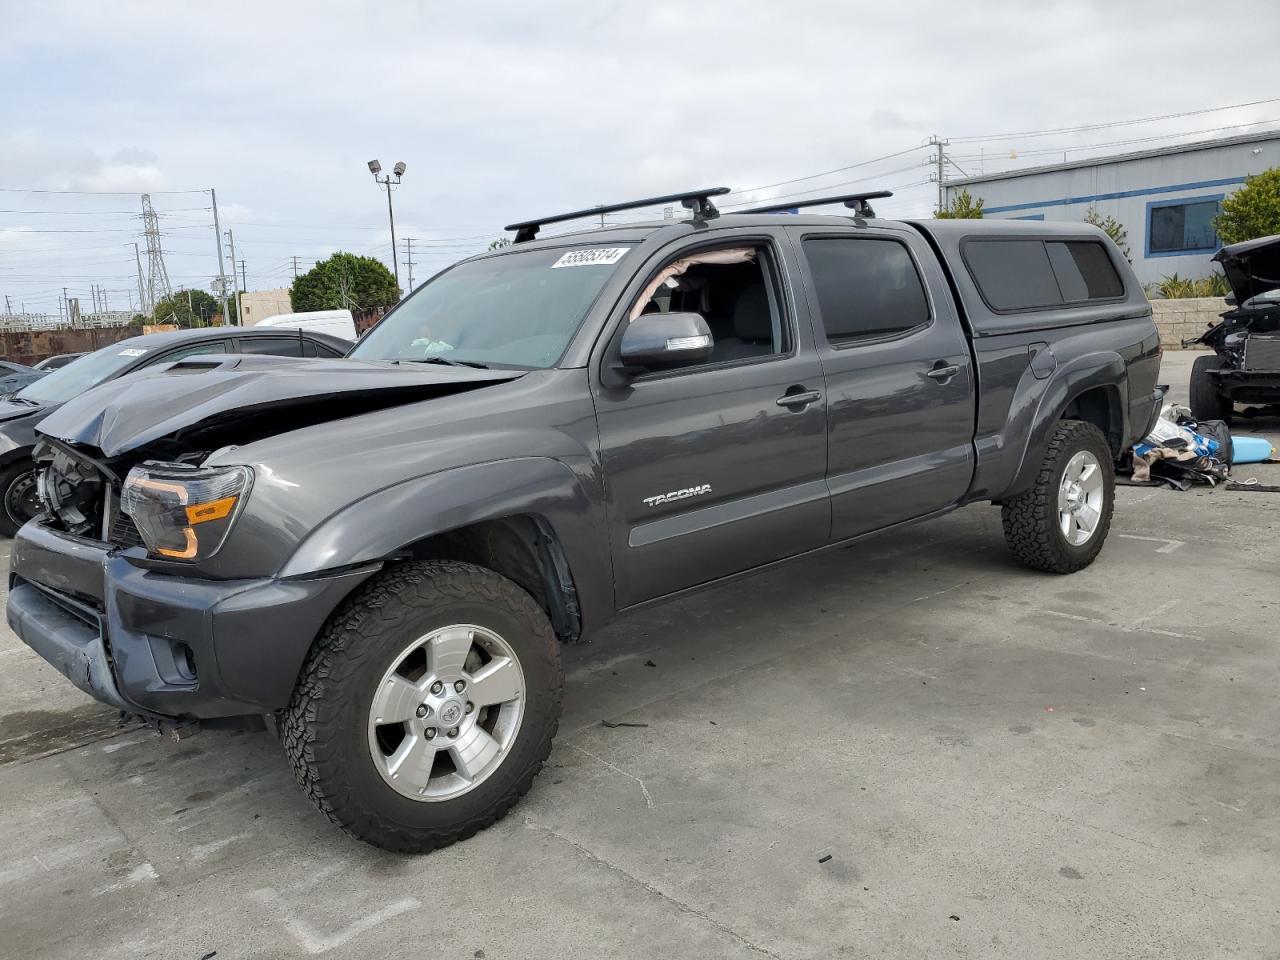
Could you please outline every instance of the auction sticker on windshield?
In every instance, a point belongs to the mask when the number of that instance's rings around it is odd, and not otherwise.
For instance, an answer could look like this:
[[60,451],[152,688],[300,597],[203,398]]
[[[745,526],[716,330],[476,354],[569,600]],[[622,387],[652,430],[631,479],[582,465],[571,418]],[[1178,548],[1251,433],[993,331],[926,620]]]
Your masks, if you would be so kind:
[[127,348],[118,352],[120,356],[135,357],[139,357],[145,355],[148,351],[144,348]]
[[560,257],[551,267],[555,268],[594,265],[610,265],[618,262],[629,248],[592,248],[569,251]]

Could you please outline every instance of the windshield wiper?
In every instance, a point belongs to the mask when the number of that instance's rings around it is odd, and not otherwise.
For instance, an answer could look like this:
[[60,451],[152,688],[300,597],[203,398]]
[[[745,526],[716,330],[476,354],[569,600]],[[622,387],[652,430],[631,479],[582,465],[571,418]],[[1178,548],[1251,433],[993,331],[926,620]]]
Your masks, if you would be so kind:
[[19,396],[15,393],[3,395],[0,399],[8,402],[12,402],[32,406],[39,406],[37,402],[24,397]]
[[399,362],[430,363],[445,365],[474,368],[477,369],[490,369],[487,365],[483,363],[475,361],[457,360],[438,356],[430,356],[423,358],[415,358],[404,361],[395,361]]

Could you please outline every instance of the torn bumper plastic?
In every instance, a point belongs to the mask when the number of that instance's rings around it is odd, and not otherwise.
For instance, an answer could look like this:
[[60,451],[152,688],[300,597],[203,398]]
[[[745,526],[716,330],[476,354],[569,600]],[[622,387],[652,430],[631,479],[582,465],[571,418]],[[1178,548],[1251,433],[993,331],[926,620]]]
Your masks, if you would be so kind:
[[86,693],[113,707],[157,718],[219,718],[269,712],[284,708],[314,637],[343,598],[377,569],[376,565],[319,578],[216,581],[164,574],[138,567],[110,547],[67,536],[33,521],[21,529],[13,542],[7,619],[17,636]]

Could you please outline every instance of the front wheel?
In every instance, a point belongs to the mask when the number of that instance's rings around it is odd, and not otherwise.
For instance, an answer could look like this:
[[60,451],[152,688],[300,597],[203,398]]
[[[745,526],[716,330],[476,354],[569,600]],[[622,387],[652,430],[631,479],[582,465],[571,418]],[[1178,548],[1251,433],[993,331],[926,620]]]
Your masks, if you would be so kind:
[[29,458],[0,471],[0,535],[12,538],[23,525],[39,512],[36,472]]
[[530,786],[550,750],[561,708],[563,684],[559,645],[545,612],[518,585],[490,570],[462,562],[432,561],[406,564],[380,575],[351,598],[323,631],[305,665],[282,723],[283,741],[299,783],[323,813],[352,836],[391,851],[422,853],[467,837],[501,819]]
[[1105,437],[1096,426],[1082,421],[1064,420],[1056,424],[1032,488],[1004,502],[1001,510],[1006,542],[1017,558],[1030,568],[1057,573],[1071,573],[1090,565],[1100,551],[1109,530],[1114,504],[1114,469],[1111,451]]
[[1220,420],[1230,425],[1234,406],[1231,400],[1221,394],[1218,378],[1213,375],[1221,368],[1222,358],[1216,355],[1203,355],[1195,358],[1190,375],[1189,392],[1189,404],[1195,418],[1201,421]]

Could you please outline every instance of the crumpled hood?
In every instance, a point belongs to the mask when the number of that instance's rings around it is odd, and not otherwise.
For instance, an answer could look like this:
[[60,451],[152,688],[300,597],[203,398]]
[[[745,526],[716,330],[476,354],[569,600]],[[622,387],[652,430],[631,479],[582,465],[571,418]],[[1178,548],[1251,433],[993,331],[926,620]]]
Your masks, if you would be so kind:
[[1212,259],[1220,263],[1238,303],[1242,305],[1250,298],[1280,287],[1280,235],[1273,235],[1226,246],[1219,250]]
[[311,360],[269,356],[243,355],[221,359],[198,356],[104,383],[73,399],[38,424],[37,433],[63,441],[94,447],[110,458],[166,437],[178,437],[238,422],[251,432],[255,426],[266,430],[265,421],[286,421],[276,432],[392,406],[470,390],[519,378],[523,370],[487,370],[418,363],[397,364],[349,360]]

